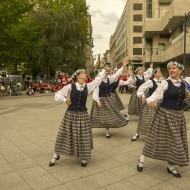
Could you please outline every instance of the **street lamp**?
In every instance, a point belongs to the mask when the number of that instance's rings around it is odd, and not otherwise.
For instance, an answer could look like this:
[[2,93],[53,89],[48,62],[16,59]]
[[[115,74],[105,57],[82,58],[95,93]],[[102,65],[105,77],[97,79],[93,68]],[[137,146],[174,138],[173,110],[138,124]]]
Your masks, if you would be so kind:
[[[187,13],[185,13],[184,18],[183,33],[184,31],[184,45],[183,60],[184,70],[183,74],[185,78],[185,73],[186,59],[186,39],[188,31],[187,30],[187,26],[190,26],[187,24],[190,18],[190,11],[187,15]],[[181,19],[181,17],[177,17],[176,19],[175,17],[170,19],[169,18],[170,25],[168,30],[170,34],[171,32],[172,34],[172,27],[171,22],[174,18],[174,20],[177,19]]]
[[[190,11],[187,15],[185,12],[185,16],[184,20],[185,18],[184,23],[184,50],[183,59],[183,63],[184,67],[185,68],[186,62],[186,37],[188,32],[187,29],[187,24],[188,20],[190,17]],[[185,78],[185,70],[184,68],[184,76]]]

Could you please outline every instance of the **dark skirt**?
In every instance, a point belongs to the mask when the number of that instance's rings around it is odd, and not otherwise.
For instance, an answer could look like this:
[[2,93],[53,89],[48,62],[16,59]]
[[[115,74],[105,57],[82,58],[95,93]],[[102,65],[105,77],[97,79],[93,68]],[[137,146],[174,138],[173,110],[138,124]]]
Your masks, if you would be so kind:
[[93,101],[92,104],[90,116],[90,120],[92,128],[118,128],[127,125],[127,120],[121,115],[120,111],[114,102],[114,101],[111,95],[110,97],[101,97],[100,100],[102,107],[98,107],[96,101]]
[[144,104],[140,117],[140,118],[137,129],[137,133],[141,135],[146,135],[148,131],[149,127],[152,122],[155,112],[155,109],[148,105],[149,104]]
[[128,110],[128,114],[131,115],[135,115],[140,116],[142,109],[142,98],[138,98],[137,95],[137,90],[135,90],[137,89],[133,90],[130,100]]
[[189,161],[188,146],[187,138],[186,123],[184,115],[183,110],[178,111],[176,110],[170,110],[162,108],[159,107],[156,111],[151,124],[148,131],[145,144],[143,151],[143,155],[154,159],[163,160],[175,165],[183,166],[187,166]]
[[91,158],[91,150],[93,147],[93,143],[92,130],[91,128],[89,115],[87,111],[82,112],[74,111],[69,111],[67,110],[61,122],[56,141],[55,146],[55,153],[62,155],[70,156],[74,156],[74,157],[87,159]]
[[116,105],[120,111],[123,110],[124,110],[124,106],[120,98],[117,93],[116,91],[115,93],[111,93],[111,95],[114,100],[116,104]]

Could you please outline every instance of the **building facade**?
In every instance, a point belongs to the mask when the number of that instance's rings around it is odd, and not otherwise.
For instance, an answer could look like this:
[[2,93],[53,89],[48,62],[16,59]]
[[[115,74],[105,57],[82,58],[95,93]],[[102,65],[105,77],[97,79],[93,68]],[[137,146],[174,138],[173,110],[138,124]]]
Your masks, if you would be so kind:
[[190,75],[190,30],[189,26],[190,14],[190,0],[154,0],[154,4],[152,0],[150,3],[153,4],[149,7],[146,7],[145,12],[145,16],[149,12],[151,12],[150,16],[145,19],[146,21],[143,25],[143,37],[145,38],[145,42],[143,62],[146,64],[150,62],[154,62],[154,63],[162,68],[165,68],[166,63],[173,60],[183,63],[185,67],[186,75]]
[[[146,68],[152,61],[155,66],[160,66],[166,72],[166,63],[172,60],[174,60],[185,64],[186,75],[190,75],[190,30],[189,26],[190,22],[190,0],[128,0],[114,34],[111,38],[110,43],[110,53],[113,59],[120,63],[123,58],[128,59],[132,66],[132,71],[136,67],[143,64]],[[119,53],[116,51],[120,50],[117,44],[120,35],[118,28],[122,28],[121,20],[125,20],[125,28],[123,31],[127,35],[123,38],[123,41],[126,41],[125,52],[125,56],[120,56],[123,51]],[[130,68],[128,70],[130,73]]]
[[91,16],[92,15],[88,14],[88,27],[89,41],[89,45],[86,45],[85,50],[85,69],[88,76],[92,75],[92,74],[94,70],[94,62],[92,48],[94,47],[93,44],[93,40],[92,36],[93,30],[91,20]]

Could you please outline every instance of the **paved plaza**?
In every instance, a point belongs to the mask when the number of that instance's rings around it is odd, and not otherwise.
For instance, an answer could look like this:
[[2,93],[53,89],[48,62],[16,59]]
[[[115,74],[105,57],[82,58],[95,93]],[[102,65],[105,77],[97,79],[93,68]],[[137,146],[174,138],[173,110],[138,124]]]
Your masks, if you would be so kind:
[[[27,96],[13,97],[0,97],[0,190],[39,190],[43,189],[54,190],[146,190],[190,190],[190,166],[178,168],[182,175],[181,179],[174,177],[166,172],[167,162],[147,159],[142,173],[138,173],[136,169],[137,162],[141,154],[145,138],[141,136],[139,140],[135,142],[130,141],[136,130],[138,121],[138,117],[131,117],[128,125],[122,128],[111,130],[112,135],[111,139],[105,139],[105,129],[93,129],[94,141],[94,148],[92,152],[92,159],[88,161],[88,166],[85,168],[81,167],[80,160],[63,156],[57,161],[55,166],[50,168],[48,165],[52,157],[53,153],[56,136],[60,123],[67,106],[63,103],[56,103],[53,98],[53,95],[40,95],[31,97]],[[185,112],[187,124],[189,145],[190,148],[190,110]],[[125,94],[120,95],[125,107],[125,111],[122,111],[123,115],[127,110],[127,106],[130,96]],[[87,97],[89,110],[92,102],[92,96]]]

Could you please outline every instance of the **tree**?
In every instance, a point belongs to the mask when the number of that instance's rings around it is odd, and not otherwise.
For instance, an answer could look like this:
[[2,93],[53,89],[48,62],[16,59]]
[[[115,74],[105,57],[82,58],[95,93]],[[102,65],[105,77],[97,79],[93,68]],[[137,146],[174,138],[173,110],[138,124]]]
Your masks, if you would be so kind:
[[35,75],[39,72],[43,71],[50,78],[55,75],[56,70],[59,68],[64,68],[66,72],[71,73],[80,67],[84,67],[84,48],[87,43],[88,45],[88,35],[87,8],[84,0],[6,0],[2,0],[0,7],[0,63],[5,63],[8,68],[16,71],[18,67],[28,71]]
[[41,37],[42,41],[40,55],[39,59],[40,65],[44,68],[50,78],[60,66],[62,68],[64,67],[68,73],[71,73],[78,68],[84,66],[83,59],[83,53],[85,45],[88,43],[87,38],[87,30],[88,26],[87,19],[87,8],[83,0],[57,1],[40,0],[38,8],[36,12],[36,20],[41,28],[43,32]]

